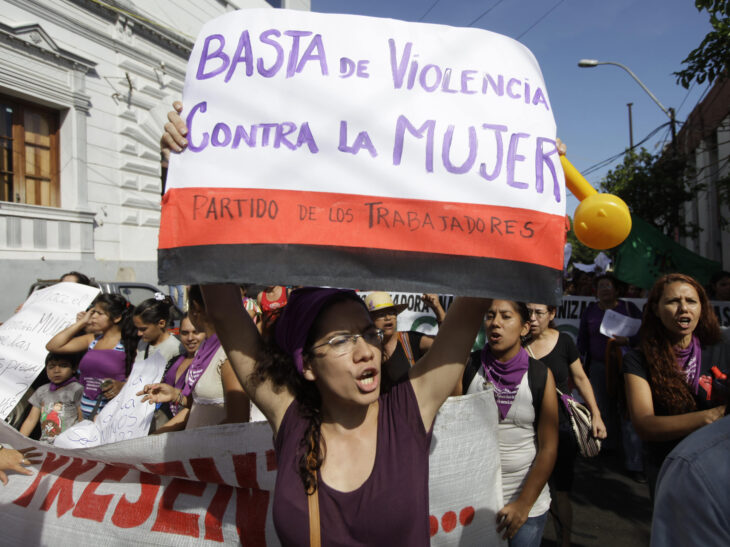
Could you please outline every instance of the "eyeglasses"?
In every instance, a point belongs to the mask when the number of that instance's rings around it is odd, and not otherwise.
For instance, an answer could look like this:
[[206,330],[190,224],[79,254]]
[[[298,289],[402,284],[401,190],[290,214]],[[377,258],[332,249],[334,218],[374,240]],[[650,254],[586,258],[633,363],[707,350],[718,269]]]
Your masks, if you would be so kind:
[[371,313],[371,317],[373,320],[392,316],[395,317],[397,316],[397,312],[395,308],[386,308],[388,309],[379,310]]
[[313,350],[328,345],[332,348],[336,356],[344,355],[353,351],[359,338],[362,338],[367,344],[379,347],[383,340],[383,331],[379,329],[369,329],[361,334],[343,334],[334,336],[325,342],[311,348]]
[[539,319],[540,319],[549,313],[547,310],[528,309],[529,318],[530,317],[534,316]]

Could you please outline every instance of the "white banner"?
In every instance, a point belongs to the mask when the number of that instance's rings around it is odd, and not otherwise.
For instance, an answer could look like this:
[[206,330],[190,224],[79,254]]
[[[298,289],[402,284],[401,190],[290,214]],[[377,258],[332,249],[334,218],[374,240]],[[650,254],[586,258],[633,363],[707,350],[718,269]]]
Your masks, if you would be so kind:
[[[247,546],[278,546],[271,510],[276,471],[270,426],[266,422],[217,426],[147,437],[91,448],[72,450],[45,445],[29,440],[4,424],[0,428],[0,442],[18,448],[34,445],[43,452],[43,462],[32,477],[9,473],[9,485],[0,488],[0,523],[5,543],[13,545],[81,544],[126,545],[212,545],[241,543]],[[487,392],[447,400],[435,422],[430,462],[430,520],[433,545],[502,545],[496,534],[495,513],[502,507],[499,456],[493,393]]]
[[129,377],[121,391],[100,411],[95,421],[84,420],[67,429],[55,438],[54,445],[60,448],[86,448],[147,436],[152,421],[155,405],[140,402],[142,397],[136,395],[145,385],[160,382],[167,362],[160,352],[156,352],[146,360],[135,363]]
[[[169,188],[229,187],[234,188],[271,188],[498,205],[529,209],[563,216],[565,207],[564,179],[555,147],[555,123],[541,71],[532,53],[521,42],[484,30],[356,16],[282,10],[250,9],[226,14],[203,25],[189,59],[184,95],[189,147],[185,153],[172,159]],[[249,204],[232,204],[228,212],[249,216]],[[211,203],[196,202],[198,216],[208,215]]]
[[99,292],[99,289],[76,283],[64,282],[33,292],[22,306],[21,310],[0,326],[0,418],[5,419],[10,413],[44,367],[47,353],[45,346],[53,336],[75,322],[77,313],[86,309]]

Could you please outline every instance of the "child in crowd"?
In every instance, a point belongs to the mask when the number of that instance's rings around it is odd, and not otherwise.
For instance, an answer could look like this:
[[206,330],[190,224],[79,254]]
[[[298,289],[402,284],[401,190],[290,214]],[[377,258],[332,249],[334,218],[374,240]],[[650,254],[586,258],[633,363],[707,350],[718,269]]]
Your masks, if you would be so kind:
[[33,405],[30,413],[20,428],[20,433],[29,436],[40,421],[41,427],[40,441],[52,444],[56,436],[82,419],[80,404],[83,388],[76,375],[78,367],[78,356],[71,354],[59,354],[49,353],[46,359],[46,374],[51,382],[38,388],[28,401]]

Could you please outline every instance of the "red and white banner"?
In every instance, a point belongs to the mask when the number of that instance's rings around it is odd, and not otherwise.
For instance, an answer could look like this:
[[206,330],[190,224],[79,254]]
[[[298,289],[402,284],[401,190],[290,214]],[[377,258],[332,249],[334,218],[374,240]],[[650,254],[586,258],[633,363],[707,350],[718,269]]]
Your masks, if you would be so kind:
[[555,143],[555,123],[542,75],[534,57],[521,43],[488,31],[356,16],[281,10],[246,10],[227,14],[206,24],[195,43],[186,74],[183,117],[189,129],[189,149],[172,159],[163,204],[159,246],[160,279],[164,283],[228,281],[349,286],[363,288],[496,295],[555,301],[559,295],[565,237],[565,186]]
[[[130,440],[86,449],[67,450],[31,441],[4,424],[0,425],[0,442],[16,448],[34,445],[44,454],[32,477],[9,473],[9,485],[0,488],[0,528],[6,545],[84,544],[125,545],[197,545],[242,544],[246,546],[279,545],[271,517],[276,468],[270,428],[266,422],[217,426]],[[432,545],[456,545],[463,544],[502,545],[496,531],[496,513],[502,506],[496,408],[492,391],[447,400],[436,419],[430,458],[430,520]]]

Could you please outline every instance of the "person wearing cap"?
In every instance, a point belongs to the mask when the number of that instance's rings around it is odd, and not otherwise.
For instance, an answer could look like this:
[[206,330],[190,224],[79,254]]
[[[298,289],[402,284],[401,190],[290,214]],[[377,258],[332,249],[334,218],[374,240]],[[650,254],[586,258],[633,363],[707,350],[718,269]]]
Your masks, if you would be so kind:
[[[407,377],[408,371],[429,349],[433,343],[434,338],[417,331],[398,331],[397,324],[397,315],[407,308],[407,304],[395,304],[388,292],[374,291],[365,296],[365,304],[376,327],[383,331],[383,340],[384,360],[383,364],[384,384],[386,389]],[[446,314],[439,302],[437,295],[433,294],[423,294],[422,301],[436,313],[437,321],[440,325]]]
[[281,545],[382,545],[421,546],[429,544],[428,459],[433,424],[438,411],[459,381],[489,301],[475,298],[459,298],[454,301],[429,352],[409,370],[408,380],[395,385],[389,393],[381,393],[382,333],[375,326],[363,301],[353,290],[306,288],[294,290],[275,327],[274,339],[266,344],[243,307],[236,285],[211,285],[203,287],[208,316],[213,322],[232,365],[246,392],[267,418],[273,430],[277,464],[273,512],[274,525]]

